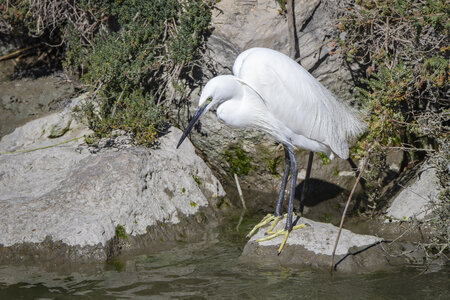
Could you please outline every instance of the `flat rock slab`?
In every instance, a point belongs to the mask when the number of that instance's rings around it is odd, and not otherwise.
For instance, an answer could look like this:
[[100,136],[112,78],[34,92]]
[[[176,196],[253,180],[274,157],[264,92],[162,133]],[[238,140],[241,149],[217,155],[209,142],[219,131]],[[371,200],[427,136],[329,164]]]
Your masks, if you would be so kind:
[[[300,218],[297,224],[304,223],[308,225],[306,228],[298,229],[291,232],[284,248],[281,254],[277,255],[278,249],[283,239],[283,236],[279,236],[271,240],[260,242],[255,241],[264,237],[268,227],[263,227],[249,240],[244,249],[241,258],[244,261],[252,262],[265,265],[267,264],[271,265],[276,264],[288,267],[312,267],[322,269],[328,269],[330,265],[332,252],[338,232],[338,227],[328,223],[317,222],[304,218]],[[350,253],[356,253],[358,254],[348,256],[338,264],[337,270],[347,272],[361,272],[385,269],[393,265],[397,265],[405,262],[405,257],[395,256],[389,257],[388,252],[396,253],[399,251],[397,244],[394,250],[392,246],[383,245],[381,238],[373,236],[356,234],[343,228],[337,249],[334,262],[337,263],[345,256]],[[276,226],[276,230],[284,228],[286,222],[282,221]],[[404,250],[406,246],[402,246]]]

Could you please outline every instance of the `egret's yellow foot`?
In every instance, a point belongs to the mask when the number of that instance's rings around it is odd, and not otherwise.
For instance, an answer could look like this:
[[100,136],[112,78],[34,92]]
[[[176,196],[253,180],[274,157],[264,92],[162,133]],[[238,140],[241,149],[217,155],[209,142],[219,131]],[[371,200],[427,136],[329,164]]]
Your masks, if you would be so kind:
[[255,241],[260,242],[270,240],[278,236],[283,235],[284,235],[284,238],[278,250],[278,256],[282,251],[289,235],[290,231],[297,229],[299,229],[307,227],[307,225],[305,224],[300,224],[293,227],[292,230],[281,229],[274,232],[270,235],[266,237],[257,240]]
[[265,233],[265,235],[270,235],[276,232],[274,231],[273,230],[282,218],[281,216],[277,216],[273,218],[273,221],[269,228]]
[[276,232],[274,231],[273,230],[279,222],[281,220],[287,217],[287,214],[284,214],[284,216],[274,216],[273,221],[271,225],[267,231],[266,231],[265,235],[271,235]]
[[[275,219],[279,217],[277,217],[271,214],[267,214],[257,225],[256,224],[252,230],[251,230],[247,236],[247,237],[251,237],[258,229],[275,220]],[[275,227],[271,227],[272,230]]]

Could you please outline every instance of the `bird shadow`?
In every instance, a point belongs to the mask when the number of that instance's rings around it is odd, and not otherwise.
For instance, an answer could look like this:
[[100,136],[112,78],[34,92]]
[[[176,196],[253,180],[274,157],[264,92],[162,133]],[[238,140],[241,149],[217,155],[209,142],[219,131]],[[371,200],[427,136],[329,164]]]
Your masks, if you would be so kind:
[[[320,179],[310,178],[308,182],[307,189],[304,202],[304,205],[309,207],[314,206],[324,201],[332,199],[336,197],[344,191],[344,189],[334,184]],[[296,198],[299,199],[303,189],[304,185],[304,180],[296,187]]]

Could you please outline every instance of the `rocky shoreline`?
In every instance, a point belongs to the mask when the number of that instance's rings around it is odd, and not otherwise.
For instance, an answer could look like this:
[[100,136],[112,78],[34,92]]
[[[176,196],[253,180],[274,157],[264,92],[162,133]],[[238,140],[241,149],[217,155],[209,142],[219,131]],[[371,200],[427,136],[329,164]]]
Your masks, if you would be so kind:
[[[0,83],[2,93],[0,143],[0,264],[48,261],[57,264],[98,261],[103,262],[123,254],[143,250],[159,251],[182,242],[215,239],[214,229],[221,224],[223,213],[220,208],[226,192],[236,189],[229,173],[230,166],[223,153],[241,147],[255,166],[241,180],[245,192],[252,191],[253,195],[247,202],[250,212],[260,214],[272,211],[280,179],[275,157],[282,154],[271,140],[259,133],[251,131],[228,130],[211,112],[204,117],[202,130],[191,135],[193,144],[186,140],[178,151],[175,146],[182,131],[171,126],[167,134],[161,137],[158,146],[151,149],[133,145],[130,137],[119,131],[98,143],[97,147],[86,144],[85,137],[92,132],[74,117],[73,113],[88,94],[71,99],[75,88],[60,78],[47,77]],[[359,255],[351,255],[338,266],[338,271],[363,272],[414,264],[423,264],[426,255],[416,243],[427,241],[426,231],[433,228],[420,228],[407,235],[409,223],[432,216],[431,206],[439,202],[439,185],[435,170],[426,163],[403,178],[391,181],[389,196],[382,214],[368,224],[352,225],[355,233],[345,230],[336,260],[374,245]],[[310,210],[305,214],[311,227],[292,233],[282,254],[277,256],[276,251],[280,238],[259,244],[254,240],[264,234],[263,229],[247,243],[241,256],[242,261],[298,267],[327,268],[337,228],[331,224],[339,217],[354,178],[353,168],[345,161],[336,160],[326,165],[316,158],[313,167],[313,189],[319,191],[310,198]],[[221,1],[213,18],[214,29],[207,45],[217,72],[228,73],[237,54],[251,46],[264,46],[288,53],[287,28],[276,1],[250,1],[242,10],[233,1]],[[352,86],[349,72],[343,69],[338,57],[331,54],[334,48],[330,44],[330,17],[321,1],[298,1],[296,8],[300,41],[301,63],[329,88],[343,98],[350,98]],[[402,155],[400,151],[389,153],[389,172],[398,177]],[[301,188],[307,156],[306,151],[298,151],[296,155],[300,169],[297,189]],[[180,116],[178,127],[183,127],[188,118],[188,111]],[[253,30],[235,33],[236,21],[242,29],[250,26]],[[238,198],[231,200],[237,208],[240,204]],[[192,91],[192,103],[196,103],[197,95]],[[388,246],[384,241],[400,238]]]
[[[21,263],[26,262],[60,264],[79,262],[106,261],[122,254],[173,247],[173,242],[187,242],[214,239],[213,229],[219,225],[222,217],[219,207],[225,195],[224,189],[211,170],[195,152],[194,147],[189,141],[177,150],[176,144],[181,134],[179,129],[172,127],[159,140],[158,146],[152,149],[134,146],[131,139],[125,134],[118,132],[95,147],[87,145],[84,140],[90,132],[85,126],[77,122],[72,111],[86,98],[86,94],[72,100],[64,110],[29,122],[3,138],[0,142],[0,203],[2,207],[0,214],[0,226],[3,230],[0,239],[0,263]],[[242,261],[300,267],[327,268],[330,261],[330,254],[338,228],[333,225],[302,218],[309,226],[304,229],[293,231],[282,254],[276,255],[281,237],[260,243],[254,241],[264,235],[264,227],[248,241],[241,256]],[[381,245],[385,240],[380,237],[356,234],[344,229],[336,255],[336,262],[349,253],[362,253],[345,259],[339,266],[339,270],[350,272],[363,272],[390,268],[394,266],[423,263],[424,252],[404,240],[390,245]],[[423,203],[414,210],[403,206],[412,198],[404,196],[405,190],[394,201],[387,214],[388,220],[405,213],[410,217],[425,217],[422,211],[429,203]],[[433,184],[429,169],[425,169],[425,175],[408,184],[413,192],[419,188],[427,190],[425,181]],[[369,246],[368,251],[359,251]]]
[[[166,135],[160,138],[158,146],[152,149],[134,146],[130,137],[118,131],[107,139],[100,141],[96,147],[87,145],[84,140],[91,131],[77,121],[73,112],[88,95],[83,95],[69,101],[64,110],[30,121],[0,140],[0,181],[1,197],[0,226],[3,230],[0,239],[0,263],[47,263],[58,265],[77,262],[106,261],[122,254],[167,249],[179,242],[189,242],[215,239],[214,229],[220,224],[222,215],[218,207],[225,194],[222,186],[211,170],[195,152],[194,146],[188,141],[177,151],[176,144],[182,131],[171,126]],[[338,270],[349,272],[365,272],[424,262],[425,253],[409,241],[419,241],[418,235],[411,235],[393,244],[382,244],[384,238],[402,234],[395,222],[425,217],[429,203],[419,196],[425,191],[435,194],[433,188],[437,183],[433,169],[424,165],[418,172],[422,176],[415,176],[404,184],[409,186],[392,199],[385,219],[379,219],[374,232],[382,237],[355,234],[345,229],[336,257],[336,263],[348,253],[356,253],[370,245],[370,249],[349,257],[339,264]],[[241,261],[297,267],[327,268],[337,228],[330,224],[304,219],[312,227],[292,232],[281,256],[276,255],[281,237],[259,244],[254,240],[264,235],[264,227],[247,243],[241,256]],[[256,202],[272,203],[271,194],[267,194]],[[409,204],[415,196],[420,198],[414,207]],[[251,211],[258,211],[254,204],[250,204]]]

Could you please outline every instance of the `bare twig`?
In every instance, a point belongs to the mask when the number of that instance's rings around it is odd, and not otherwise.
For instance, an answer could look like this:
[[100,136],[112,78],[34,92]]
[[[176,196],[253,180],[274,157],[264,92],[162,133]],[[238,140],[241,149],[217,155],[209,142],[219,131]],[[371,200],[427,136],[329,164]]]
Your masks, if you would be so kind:
[[234,173],[234,176],[238,192],[242,205],[244,210],[247,211],[247,209],[244,198],[243,199],[243,195],[239,182],[238,177],[236,173]]
[[115,114],[117,107],[117,105],[120,101],[122,97],[125,90],[122,90],[121,94],[120,95],[117,100],[118,101],[115,101],[112,111],[111,115],[111,119],[114,119]]
[[36,47],[40,45],[41,44],[37,44],[21,49],[17,50],[11,53],[5,55],[1,57],[0,56],[0,61],[1,61],[5,60],[10,59],[26,51]]
[[340,224],[338,232],[332,253],[330,267],[330,273],[334,272],[333,271],[334,260],[335,254],[340,237],[345,217],[350,201],[357,186],[366,167],[369,161],[370,156],[370,152],[368,151],[366,159],[357,178],[349,196],[345,207],[342,215]]
[[238,192],[243,208],[239,221],[236,227],[236,231],[239,231],[239,228],[243,220],[243,218],[247,210],[247,208],[244,200],[243,195],[239,182],[238,177],[236,173],[234,173],[234,176]]
[[295,18],[294,4],[294,0],[288,0],[286,4],[287,14],[288,29],[289,35],[290,53],[290,57],[295,60],[299,57],[299,50],[297,37],[296,33]]

